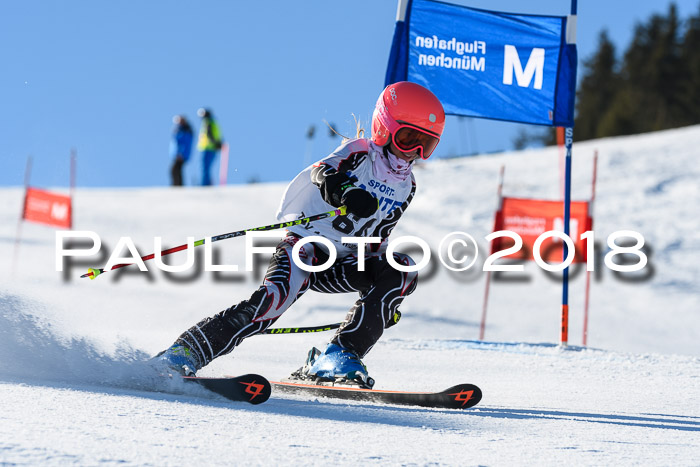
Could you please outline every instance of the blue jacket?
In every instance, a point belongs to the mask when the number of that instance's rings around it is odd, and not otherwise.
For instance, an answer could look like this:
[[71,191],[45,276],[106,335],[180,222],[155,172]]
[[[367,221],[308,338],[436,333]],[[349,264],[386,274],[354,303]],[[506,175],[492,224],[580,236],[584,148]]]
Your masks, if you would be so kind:
[[185,128],[181,126],[177,126],[174,131],[170,146],[170,154],[173,159],[179,155],[183,158],[185,162],[189,160],[191,153],[193,138],[193,133],[190,127]]

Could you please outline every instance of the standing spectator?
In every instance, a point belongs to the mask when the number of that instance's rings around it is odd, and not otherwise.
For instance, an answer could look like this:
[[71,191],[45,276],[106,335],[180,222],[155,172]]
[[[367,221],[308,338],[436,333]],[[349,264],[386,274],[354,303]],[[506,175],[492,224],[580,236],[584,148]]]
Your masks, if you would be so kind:
[[193,132],[191,127],[184,115],[176,115],[173,119],[174,126],[173,135],[170,146],[170,151],[173,162],[171,169],[172,186],[183,186],[182,169],[184,164],[188,161],[190,157],[193,139]]
[[198,109],[198,115],[202,120],[200,128],[197,148],[202,154],[202,186],[208,186],[212,185],[211,174],[211,167],[218,151],[222,148],[222,139],[218,125],[214,119],[210,109],[202,108]]

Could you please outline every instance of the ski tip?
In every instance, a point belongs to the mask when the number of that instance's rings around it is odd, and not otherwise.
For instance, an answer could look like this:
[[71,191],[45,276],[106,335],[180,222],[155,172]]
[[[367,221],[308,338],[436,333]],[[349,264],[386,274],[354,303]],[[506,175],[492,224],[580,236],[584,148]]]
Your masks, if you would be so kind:
[[244,394],[245,392],[246,402],[256,405],[267,401],[271,394],[271,383],[265,378],[256,374],[248,374],[240,377],[238,382],[245,387]]
[[271,394],[271,383],[264,377],[257,374],[246,374],[238,376],[228,376],[220,378],[189,376],[182,377],[184,380],[197,383],[213,392],[231,400],[246,402],[256,405],[266,402],[269,398]]
[[459,384],[448,389],[442,392],[447,396],[450,397],[450,408],[461,409],[471,408],[479,403],[482,398],[482,392],[480,388],[472,384]]

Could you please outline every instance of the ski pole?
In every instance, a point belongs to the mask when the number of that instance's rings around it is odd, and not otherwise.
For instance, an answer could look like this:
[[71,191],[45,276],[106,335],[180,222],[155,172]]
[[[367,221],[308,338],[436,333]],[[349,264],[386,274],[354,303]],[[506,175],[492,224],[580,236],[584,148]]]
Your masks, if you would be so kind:
[[[218,241],[242,236],[251,231],[265,231],[285,228],[331,217],[345,215],[347,211],[345,205],[339,208],[328,212],[322,213],[291,221],[259,227],[251,228],[223,234],[211,237],[211,243]],[[89,277],[92,281],[98,276],[103,273],[130,265],[135,263],[124,263],[115,265],[106,271],[101,268],[89,268],[87,273],[80,276],[82,278]],[[162,257],[176,252],[188,249],[188,244],[178,246],[159,252]],[[156,254],[152,253],[141,257],[141,260],[146,261],[154,258]],[[194,242],[194,247],[200,246],[205,244],[206,239],[202,239]]]
[[285,328],[269,328],[259,334],[287,334],[306,333],[310,333],[321,332],[339,328],[342,323],[335,323],[331,324],[323,325],[307,327]]

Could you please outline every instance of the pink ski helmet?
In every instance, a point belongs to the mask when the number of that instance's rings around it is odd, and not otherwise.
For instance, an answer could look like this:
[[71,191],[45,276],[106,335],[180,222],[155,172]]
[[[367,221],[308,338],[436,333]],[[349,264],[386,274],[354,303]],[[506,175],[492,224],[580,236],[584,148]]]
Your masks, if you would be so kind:
[[438,98],[428,89],[418,84],[404,81],[395,83],[386,87],[380,95],[373,113],[372,122],[372,141],[382,147],[392,142],[402,151],[409,152],[418,149],[420,155],[423,159],[427,159],[438,144],[444,128],[445,118],[444,110]]

